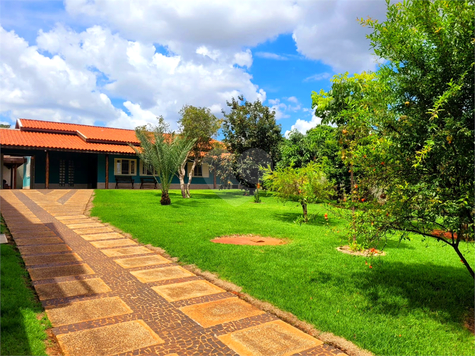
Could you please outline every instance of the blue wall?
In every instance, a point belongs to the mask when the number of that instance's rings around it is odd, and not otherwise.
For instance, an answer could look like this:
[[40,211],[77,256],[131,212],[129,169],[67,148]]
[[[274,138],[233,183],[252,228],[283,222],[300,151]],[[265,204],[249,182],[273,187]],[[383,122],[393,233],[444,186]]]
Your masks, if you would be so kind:
[[[137,159],[137,174],[132,177],[135,183],[140,183],[140,178],[142,177],[140,174],[140,160],[137,156],[123,155],[117,155],[109,154],[108,161],[109,159],[109,184],[115,184],[114,161],[116,158],[133,159]],[[106,154],[99,154],[97,161],[97,182],[101,183],[105,183],[105,166]],[[193,177],[192,184],[206,184],[212,187],[213,185],[213,174],[214,173],[210,172],[210,177]],[[178,177],[174,176],[171,184],[179,184],[179,181]],[[188,180],[187,175],[185,178],[185,184]],[[219,178],[217,179],[217,184],[220,185]],[[111,188],[111,186],[108,187]]]

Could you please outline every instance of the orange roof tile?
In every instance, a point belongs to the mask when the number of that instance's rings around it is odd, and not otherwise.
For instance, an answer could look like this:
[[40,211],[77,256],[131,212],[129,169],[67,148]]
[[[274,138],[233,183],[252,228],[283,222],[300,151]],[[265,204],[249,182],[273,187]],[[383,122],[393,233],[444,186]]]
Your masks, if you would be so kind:
[[113,142],[130,143],[136,145],[140,144],[140,142],[137,138],[134,130],[123,129],[103,127],[85,125],[65,123],[25,119],[18,119],[17,128],[23,131],[34,131],[70,133],[80,133],[87,142]]
[[134,154],[135,152],[130,146],[117,144],[108,144],[87,142],[78,136],[73,134],[65,134],[41,132],[36,132],[7,129],[0,129],[0,145],[14,147],[27,147],[45,149],[59,149],[79,151],[130,154]]

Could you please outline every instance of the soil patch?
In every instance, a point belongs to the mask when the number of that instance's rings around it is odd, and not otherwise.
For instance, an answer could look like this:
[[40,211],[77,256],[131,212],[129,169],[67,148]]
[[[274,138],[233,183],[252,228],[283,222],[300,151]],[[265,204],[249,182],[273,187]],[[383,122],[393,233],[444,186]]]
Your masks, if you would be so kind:
[[278,245],[287,244],[288,242],[282,239],[273,238],[269,237],[263,237],[256,235],[232,235],[228,236],[225,236],[213,239],[211,242],[216,243],[226,244],[243,245],[260,245],[258,246],[267,245]]
[[361,251],[352,251],[348,245],[343,246],[337,247],[337,250],[343,253],[360,256],[371,257],[377,257],[386,255],[386,252],[375,249],[369,249]]

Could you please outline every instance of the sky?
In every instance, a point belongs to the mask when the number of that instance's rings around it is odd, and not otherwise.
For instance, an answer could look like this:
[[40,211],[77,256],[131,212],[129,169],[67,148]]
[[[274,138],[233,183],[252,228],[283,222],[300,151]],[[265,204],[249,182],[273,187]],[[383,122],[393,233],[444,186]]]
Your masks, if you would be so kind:
[[178,129],[179,110],[185,105],[207,107],[218,117],[223,118],[222,110],[227,110],[226,102],[242,94],[249,101],[259,100],[274,110],[284,135],[294,128],[304,133],[319,124],[320,119],[314,116],[311,106],[311,91],[330,90],[332,75],[345,72],[352,73],[375,70],[378,60],[373,54],[367,36],[369,29],[361,26],[357,19],[370,17],[385,21],[386,3],[382,0],[281,0],[182,0],[178,1],[144,0],[0,0],[0,123],[15,125],[17,117],[133,129],[137,126],[156,122],[156,117],[162,115],[173,129]]

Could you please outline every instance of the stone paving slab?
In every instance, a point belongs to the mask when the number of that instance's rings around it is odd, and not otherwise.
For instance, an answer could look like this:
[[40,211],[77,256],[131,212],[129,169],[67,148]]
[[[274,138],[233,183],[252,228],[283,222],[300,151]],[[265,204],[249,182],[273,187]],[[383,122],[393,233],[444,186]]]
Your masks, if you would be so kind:
[[142,254],[147,253],[152,253],[152,251],[143,246],[140,246],[136,247],[129,247],[116,249],[112,249],[102,250],[101,252],[105,254],[106,256],[111,257],[120,257],[130,255]]
[[[25,232],[21,231],[23,232],[17,232],[14,234],[15,238],[22,238],[41,237],[53,237],[57,235],[52,231],[37,231],[33,233],[29,232]],[[10,231],[13,233],[16,231]]]
[[103,327],[85,330],[56,336],[64,352],[65,356],[80,355],[86,356],[111,355],[129,351],[140,348],[165,342],[158,337],[154,331],[144,322],[140,320],[136,320]]
[[91,242],[92,245],[97,248],[110,248],[114,247],[133,246],[137,246],[137,243],[129,239],[128,239],[122,238],[124,239],[99,241]]
[[221,293],[225,293],[226,291],[212,284],[207,281],[201,280],[193,281],[174,284],[169,285],[157,286],[151,288],[167,300],[167,301],[172,302],[185,299],[189,299],[214,294]]
[[133,311],[118,297],[108,298],[96,299],[78,302],[63,306],[58,306],[54,308],[46,309],[46,312],[51,322],[56,326],[78,323],[79,322],[97,319],[119,315],[132,313]]
[[208,327],[253,316],[265,313],[244,301],[237,298],[230,298],[216,301],[183,307],[179,309],[192,319],[204,327]]
[[24,260],[36,291],[54,327],[53,331],[65,356],[102,355],[128,355],[186,356],[190,355],[223,356],[253,355],[260,356],[345,356],[340,351],[298,330],[236,297],[145,247],[95,220],[87,217],[84,212],[93,192],[92,190],[20,190],[16,191],[0,191],[0,207]]
[[107,227],[104,227],[102,226],[100,227],[85,228],[75,229],[73,230],[75,233],[80,235],[87,234],[103,233],[108,232],[113,232],[113,230]]
[[183,268],[178,266],[171,267],[162,268],[154,269],[150,269],[139,271],[135,271],[129,272],[134,276],[140,281],[144,283],[152,282],[171,279],[176,279],[185,277],[194,276],[194,274]]
[[61,222],[69,227],[69,225],[74,224],[84,224],[91,220],[86,217],[82,218],[79,218],[63,219],[60,220]]
[[32,280],[49,279],[58,277],[71,276],[90,274],[94,274],[94,271],[86,264],[82,264],[78,265],[70,265],[53,267],[35,268],[28,269],[28,271]]
[[75,281],[71,281],[55,283],[39,284],[35,288],[40,300],[45,300],[57,298],[64,298],[78,296],[99,294],[111,292],[110,287],[105,284],[102,279],[98,278],[83,280]]
[[163,257],[158,255],[152,255],[148,256],[136,257],[132,257],[121,259],[115,259],[114,261],[122,267],[125,268],[130,268],[150,266],[170,263],[172,262]]
[[88,219],[88,217],[84,215],[64,215],[62,216],[57,216],[56,219],[61,221],[65,220],[78,219]]
[[22,255],[34,255],[51,253],[64,252],[69,252],[72,250],[71,249],[68,245],[64,244],[55,244],[57,245],[53,245],[31,246],[19,246],[18,248],[20,251]]
[[31,238],[25,237],[27,238],[15,238],[15,240],[16,244],[20,246],[25,245],[37,245],[50,244],[54,244],[63,243],[63,240],[58,237],[43,237],[35,238],[29,237]]
[[81,223],[68,223],[64,222],[68,228],[72,229],[89,228],[101,228],[105,227],[103,224],[95,222],[92,222],[88,220],[85,221]]
[[238,331],[225,335],[219,336],[219,339],[228,346],[242,356],[289,356],[307,349],[323,344],[322,342],[279,320]]
[[54,263],[77,262],[83,260],[77,254],[73,253],[66,253],[62,254],[34,256],[22,256],[26,266],[27,265],[54,264]]
[[124,236],[118,233],[112,232],[111,233],[107,233],[89,234],[80,234],[81,237],[86,240],[91,241],[98,240],[113,239],[117,239],[124,238]]

